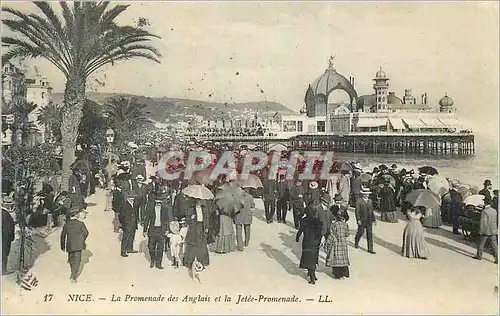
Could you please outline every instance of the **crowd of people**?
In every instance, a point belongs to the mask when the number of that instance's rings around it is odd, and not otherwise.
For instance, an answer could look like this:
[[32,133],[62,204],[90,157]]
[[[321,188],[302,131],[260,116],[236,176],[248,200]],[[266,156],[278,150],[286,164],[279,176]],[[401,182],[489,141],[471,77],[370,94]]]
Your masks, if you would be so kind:
[[[358,249],[362,238],[366,236],[368,253],[376,254],[373,243],[373,227],[376,223],[375,209],[381,213],[380,220],[389,224],[398,222],[401,213],[408,221],[402,235],[401,255],[410,258],[428,259],[430,255],[425,239],[423,227],[438,228],[445,222],[451,223],[454,234],[459,234],[459,217],[464,216],[470,206],[463,202],[468,195],[484,195],[483,203],[472,205],[473,211],[480,213],[478,251],[474,258],[481,259],[486,242],[490,242],[497,263],[497,230],[498,190],[492,190],[491,181],[486,179],[483,190],[467,187],[452,179],[439,186],[434,185],[439,177],[437,170],[431,167],[409,170],[382,165],[366,172],[357,162],[337,163],[332,167],[333,175],[329,180],[316,179],[301,180],[296,177],[288,180],[282,171],[270,179],[268,166],[251,174],[257,180],[252,183],[220,177],[212,181],[196,177],[190,179],[164,180],[156,173],[148,173],[147,164],[157,162],[162,150],[148,148],[146,143],[142,150],[133,150],[111,159],[111,164],[101,169],[101,162],[74,165],[67,191],[54,192],[54,185],[44,184],[34,212],[28,216],[28,224],[34,226],[63,227],[61,235],[61,249],[68,252],[72,283],[76,281],[82,251],[89,233],[85,227],[86,207],[85,198],[96,191],[99,185],[108,192],[105,210],[115,212],[114,231],[122,234],[119,255],[125,258],[138,252],[134,246],[137,229],[148,239],[149,267],[164,270],[163,261],[166,251],[172,266],[178,268],[182,265],[188,268],[193,277],[199,278],[201,273],[210,263],[210,252],[221,254],[244,250],[251,242],[251,228],[256,198],[263,199],[266,224],[287,223],[288,213],[292,214],[290,221],[296,230],[296,242],[302,241],[302,254],[299,267],[308,271],[309,283],[315,284],[320,248],[326,252],[326,266],[331,267],[333,277],[337,279],[349,278],[350,261],[347,240],[349,236],[349,208],[354,211],[357,227],[353,245]],[[232,150],[240,157],[244,157],[249,148],[237,148],[230,145],[210,142],[198,143],[190,141],[168,149],[185,150],[206,150],[216,156],[226,150]],[[438,202],[430,205],[416,203],[412,197],[419,194],[435,196]],[[183,168],[182,161],[175,168]],[[4,256],[4,272],[7,264]]]
[[194,134],[205,137],[231,137],[254,136],[264,136],[264,130],[260,127],[235,127],[233,128],[204,128],[188,129],[188,134]]

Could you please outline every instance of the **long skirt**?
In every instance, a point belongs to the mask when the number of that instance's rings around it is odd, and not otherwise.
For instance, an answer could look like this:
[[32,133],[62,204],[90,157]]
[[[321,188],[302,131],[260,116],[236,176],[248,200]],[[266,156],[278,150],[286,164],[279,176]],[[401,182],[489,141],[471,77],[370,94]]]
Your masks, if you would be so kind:
[[236,249],[236,244],[235,233],[232,219],[228,215],[220,214],[220,228],[218,236],[215,238],[215,242],[211,246],[214,252],[222,254],[231,252]]
[[426,216],[423,222],[423,226],[425,227],[432,228],[439,228],[442,224],[441,212],[439,207],[432,209],[432,215],[428,216]]
[[397,211],[390,211],[386,212],[381,212],[381,220],[385,222],[393,223],[397,223],[398,221]]
[[299,268],[304,269],[312,270],[316,270],[316,267],[318,263],[319,251],[319,245],[312,247],[308,249],[303,249],[302,252],[301,259],[299,264]]
[[343,277],[349,278],[350,275],[348,266],[343,266],[345,267],[334,267],[332,268],[332,272],[334,276],[335,279],[339,279]]
[[402,255],[409,258],[429,258],[429,252],[427,244],[425,240],[423,227],[420,220],[410,220],[407,224],[404,230],[403,235]]
[[195,258],[204,266],[209,266],[209,257],[208,248],[206,240],[206,234],[204,233],[203,224],[197,222],[192,224],[189,229],[196,229],[196,235],[198,239],[196,243],[197,244],[185,243],[184,265],[187,267],[191,267],[195,259]]

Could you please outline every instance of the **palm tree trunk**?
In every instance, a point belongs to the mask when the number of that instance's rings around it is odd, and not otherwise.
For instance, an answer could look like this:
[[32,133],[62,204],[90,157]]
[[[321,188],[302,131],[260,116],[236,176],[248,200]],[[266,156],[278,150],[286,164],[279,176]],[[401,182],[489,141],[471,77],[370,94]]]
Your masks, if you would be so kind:
[[72,172],[70,167],[75,160],[75,153],[76,141],[78,134],[78,127],[83,115],[82,111],[85,100],[85,77],[83,76],[74,75],[67,78],[64,97],[64,109],[61,127],[63,156],[62,170],[61,189],[66,191],[68,188],[68,182]]

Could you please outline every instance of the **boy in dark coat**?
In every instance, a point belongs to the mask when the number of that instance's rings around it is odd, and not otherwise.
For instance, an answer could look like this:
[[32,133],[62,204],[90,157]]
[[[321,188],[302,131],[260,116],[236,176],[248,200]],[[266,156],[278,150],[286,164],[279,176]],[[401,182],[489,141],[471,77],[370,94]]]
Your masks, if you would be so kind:
[[66,222],[61,233],[60,244],[61,242],[61,250],[68,252],[68,261],[71,271],[70,281],[76,284],[79,268],[80,268],[82,251],[86,249],[85,241],[88,236],[88,231],[84,223],[78,219],[81,212],[79,209],[71,210],[69,221]]

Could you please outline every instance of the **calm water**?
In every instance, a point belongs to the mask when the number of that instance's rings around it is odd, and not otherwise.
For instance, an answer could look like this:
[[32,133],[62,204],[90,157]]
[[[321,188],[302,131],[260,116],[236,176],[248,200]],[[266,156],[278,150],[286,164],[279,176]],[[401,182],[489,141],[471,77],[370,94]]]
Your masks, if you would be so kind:
[[363,167],[370,170],[375,166],[382,164],[390,165],[394,163],[398,165],[398,168],[415,169],[421,166],[429,165],[435,167],[439,172],[443,176],[456,179],[462,182],[482,188],[482,184],[485,179],[491,179],[494,188],[498,188],[499,181],[498,178],[499,173],[498,162],[498,140],[496,135],[490,138],[488,136],[476,135],[475,139],[476,155],[465,158],[455,158],[431,156],[426,157],[422,156],[400,155],[381,155],[357,154],[346,154],[338,153],[336,156],[338,160],[353,161],[359,161]]

